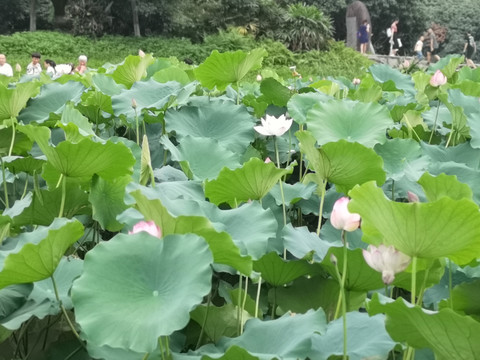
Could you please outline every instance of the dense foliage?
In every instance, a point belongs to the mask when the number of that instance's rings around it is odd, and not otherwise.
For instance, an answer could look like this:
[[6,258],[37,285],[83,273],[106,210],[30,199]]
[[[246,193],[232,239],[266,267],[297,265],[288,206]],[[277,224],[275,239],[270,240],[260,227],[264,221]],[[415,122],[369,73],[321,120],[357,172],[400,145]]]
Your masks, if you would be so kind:
[[188,66],[174,58],[154,58],[151,54],[129,55],[119,64],[108,63],[83,75],[65,75],[54,81],[45,73],[33,78],[17,72],[13,78],[0,77],[0,151],[1,155],[0,228],[0,355],[9,359],[201,360],[214,359],[270,360],[275,359],[403,359],[428,358],[472,360],[480,353],[480,310],[477,302],[480,279],[480,164],[480,69],[458,68],[464,58],[447,57],[426,71],[410,68],[402,71],[375,64],[359,79],[282,76],[263,65],[268,52],[259,47],[250,51],[212,52],[199,66]]

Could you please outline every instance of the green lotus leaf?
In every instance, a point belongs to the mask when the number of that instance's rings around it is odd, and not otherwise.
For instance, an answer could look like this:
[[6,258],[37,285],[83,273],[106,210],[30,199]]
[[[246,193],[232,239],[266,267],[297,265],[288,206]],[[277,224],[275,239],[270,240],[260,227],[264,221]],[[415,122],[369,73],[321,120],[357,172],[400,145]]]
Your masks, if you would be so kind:
[[375,83],[373,85],[367,86],[363,86],[363,84],[360,85],[359,89],[354,92],[352,96],[352,100],[357,100],[366,103],[375,103],[379,101],[382,97],[383,94],[382,87]]
[[163,235],[193,233],[203,237],[209,245],[214,257],[215,263],[229,265],[247,275],[251,274],[252,265],[250,256],[242,257],[238,248],[234,244],[229,234],[225,232],[217,232],[207,218],[199,216],[181,216],[175,217],[170,214],[159,199],[151,199],[140,190],[136,190],[130,193],[136,201],[136,206],[140,212],[144,215],[146,220],[153,220],[162,230]]
[[380,83],[384,83],[393,82],[398,90],[402,90],[406,93],[415,94],[414,84],[410,76],[402,73],[397,69],[395,69],[385,64],[375,64],[370,66],[368,70],[376,81]]
[[19,113],[26,105],[29,99],[36,95],[41,83],[32,81],[24,83],[19,83],[13,88],[9,88],[0,85],[0,120],[2,120],[17,117]]
[[97,73],[92,76],[92,82],[95,88],[102,93],[108,96],[119,95],[123,89],[125,89],[124,85],[116,83],[112,77],[102,74]]
[[409,345],[415,348],[431,348],[439,360],[460,360],[475,359],[480,352],[480,343],[477,338],[480,331],[480,323],[468,316],[462,316],[449,309],[444,309],[438,312],[425,310],[417,306],[413,307],[405,302],[402,297],[393,302],[375,293],[373,297],[367,305],[368,314],[385,313],[387,317],[385,326],[388,332],[394,340],[400,342],[404,341]]
[[316,267],[304,260],[292,260],[288,261],[281,259],[277,253],[272,252],[265,255],[260,259],[254,262],[253,267],[254,271],[260,273],[263,279],[275,287],[280,287],[302,276],[318,274],[320,268]]
[[40,95],[30,100],[27,107],[19,114],[18,118],[26,124],[33,122],[41,123],[49,119],[51,113],[60,114],[63,110],[66,103],[70,101],[75,104],[79,102],[85,89],[84,85],[82,83],[74,81],[70,81],[64,84],[57,83],[55,82],[42,86]]
[[[346,317],[347,327],[347,355],[349,360],[378,359],[382,359],[387,358],[390,351],[395,347],[396,343],[391,338],[385,329],[385,316],[379,314],[371,317],[367,314],[358,312],[349,312]],[[343,319],[336,319],[328,324],[326,334],[315,336],[312,342],[312,351],[308,358],[315,359],[328,359],[332,356],[343,356]]]
[[397,138],[389,140],[383,144],[377,144],[374,149],[377,154],[381,156],[384,162],[384,168],[388,177],[396,181],[400,180],[406,176],[407,178],[417,180],[425,171],[428,166],[429,161],[427,157],[423,156],[423,152],[418,142],[412,139],[401,139]]
[[273,104],[280,107],[285,107],[290,99],[292,95],[291,91],[285,86],[276,80],[272,78],[268,78],[263,80],[261,84],[260,89],[263,95],[263,99],[269,104]]
[[143,57],[133,55],[129,55],[121,65],[118,65],[112,75],[113,79],[119,84],[123,84],[128,88],[132,87],[134,83],[139,81],[146,76],[146,70],[154,61],[152,54],[148,54]]
[[[315,191],[317,186],[313,183],[305,184],[300,183],[290,184],[285,183],[283,186],[284,195],[284,200],[286,205],[294,204],[303,199],[308,200],[312,195]],[[282,205],[282,196],[280,187],[277,183],[272,189],[270,193],[274,198],[277,205]]]
[[[50,278],[33,283],[33,289],[29,295],[26,303],[21,307],[1,320],[0,324],[5,327],[12,330],[16,330],[25,322],[34,317],[42,319],[49,315],[55,315],[59,314],[61,310],[57,299],[55,295],[55,290],[53,286],[52,280]],[[56,285],[59,297],[63,305],[67,310],[73,307],[70,295],[70,290],[74,279],[78,277],[81,273],[83,268],[83,260],[76,258],[71,258],[63,257],[53,275]]]
[[[480,313],[480,278],[468,283],[464,282],[454,287],[451,294],[451,304],[453,304],[453,310],[454,310],[463,314],[470,315],[474,317],[478,320]],[[450,307],[450,300],[443,300],[440,304],[441,309]]]
[[383,169],[383,159],[372,150],[358,143],[354,143],[342,140],[332,143],[327,143],[319,149],[315,147],[315,140],[310,132],[306,131],[300,131],[295,134],[300,142],[300,149],[306,156],[309,163],[309,167],[315,171],[315,181],[322,189],[322,182],[327,180],[335,185],[338,192],[344,192],[346,195],[350,189],[357,185],[374,179],[381,186],[385,181],[385,173]]
[[349,204],[349,210],[361,215],[362,221],[363,240],[368,243],[392,245],[397,249],[410,256],[414,257],[435,259],[441,257],[448,257],[459,265],[466,264],[480,256],[480,213],[477,206],[473,201],[463,198],[459,200],[443,197],[436,201],[427,203],[399,203],[388,200],[381,189],[375,186],[373,181],[353,188],[348,195],[353,199]]
[[[141,116],[143,109],[152,109],[161,110],[167,107],[168,105],[178,94],[183,87],[177,82],[159,83],[152,79],[149,80],[135,83],[130,89],[122,90],[120,94],[112,96],[112,106],[115,116],[119,116],[123,115],[130,119],[134,119],[136,115]],[[132,99],[135,99],[137,106],[136,111],[132,106]]]
[[11,285],[7,287],[0,290],[0,324],[3,324],[3,320],[9,315],[21,307],[25,304],[29,295],[33,289],[33,284],[19,284],[17,285]]
[[[200,305],[190,313],[191,319],[203,327],[206,337],[212,342],[216,343],[222,336],[233,337],[238,334],[238,327],[239,321],[238,317],[239,313],[238,307],[232,304],[226,304],[220,307]],[[243,323],[252,317],[243,309]]]
[[237,83],[242,80],[249,71],[260,68],[264,57],[267,56],[267,52],[263,49],[258,48],[246,53],[240,50],[233,52],[220,53],[216,50],[212,51],[211,55],[200,65],[194,70],[195,76],[205,87],[212,89],[216,87],[222,92],[228,85]]
[[182,140],[178,146],[178,148],[174,146],[167,136],[161,137],[161,143],[169,150],[172,155],[172,160],[178,161],[186,174],[191,173],[194,180],[198,180],[215,179],[223,168],[226,167],[231,169],[240,167],[240,154],[232,152],[220,144],[217,140],[210,138],[202,138],[192,137],[187,135]]
[[314,106],[307,114],[307,124],[308,128],[313,134],[320,145],[341,140],[346,140],[350,142],[357,142],[367,147],[372,147],[378,143],[383,143],[387,140],[385,134],[386,130],[394,124],[386,107],[375,103],[364,103],[345,100],[332,100],[326,103],[320,103]]
[[116,217],[128,207],[125,203],[124,200],[126,185],[131,181],[131,177],[129,176],[118,177],[111,180],[106,180],[97,176],[93,178],[91,191],[88,197],[92,207],[92,216],[94,220],[98,221],[102,228],[111,231],[120,231],[124,225],[117,221]]
[[[259,358],[250,354],[248,351],[240,347],[236,346],[231,346],[225,353],[223,356],[217,357],[211,357],[208,355],[202,356],[201,360],[259,360]],[[275,356],[271,359],[276,358]]]
[[228,203],[232,207],[236,207],[241,203],[250,200],[261,200],[284,175],[292,173],[295,163],[288,168],[284,169],[279,169],[272,163],[267,163],[257,158],[252,158],[240,168],[233,170],[226,168],[222,169],[217,179],[205,182],[205,195],[214,204]]
[[256,119],[248,113],[247,109],[243,106],[237,106],[230,101],[220,100],[202,100],[196,102],[196,106],[184,106],[177,111],[169,110],[165,116],[166,130],[169,132],[176,131],[177,140],[181,143],[184,137],[189,136],[203,138],[211,138],[216,140],[225,148],[235,153],[243,154],[248,146],[254,139],[254,131],[253,127],[256,123]]
[[[478,96],[467,96],[463,94],[460,90],[454,89],[456,90],[448,90],[449,99],[454,106],[462,108],[467,120],[467,124],[470,129],[470,133],[471,137],[470,145],[474,148],[480,148],[480,127],[477,121],[480,115],[480,109],[479,105]],[[478,84],[476,84],[476,85],[478,89]]]
[[41,173],[42,166],[46,163],[46,160],[31,157],[31,156],[26,157],[14,156],[7,157],[3,157],[3,160],[7,169],[14,174],[18,174],[24,172],[32,176],[36,173],[37,174]]
[[308,93],[296,94],[292,96],[288,102],[287,106],[290,116],[294,119],[297,124],[305,124],[307,120],[307,116],[308,112],[312,107],[318,103],[325,102],[333,99],[333,98],[322,93],[316,92],[314,93]]
[[[27,225],[41,225],[48,226],[58,215],[60,210],[62,195],[62,189],[60,187],[50,190],[44,189],[40,189],[32,194],[27,195],[31,200],[20,213],[12,217],[12,221],[13,225],[19,227]],[[63,216],[67,218],[71,218],[76,215],[85,214],[91,214],[90,205],[88,201],[88,195],[76,184],[66,184],[66,193],[64,207]]]
[[[155,59],[154,63],[150,65],[147,69],[147,79],[151,78],[155,73],[161,70],[169,68],[173,66],[178,65],[179,61],[175,58],[155,58]],[[173,63],[174,61],[172,60],[176,60],[175,64]]]
[[70,142],[75,143],[80,141],[86,137],[94,137],[96,136],[92,125],[89,121],[89,119],[82,115],[80,111],[74,108],[72,104],[67,104],[62,114],[61,120],[56,124],[60,127],[65,131],[65,139]]
[[120,234],[107,242],[101,243],[88,253],[85,258],[83,274],[74,283],[72,289],[72,298],[75,308],[76,320],[90,341],[98,346],[106,345],[141,352],[152,352],[158,347],[158,337],[167,336],[187,325],[190,311],[202,301],[203,297],[210,291],[212,271],[211,266],[213,259],[207,243],[196,234],[168,235],[161,240],[144,232],[133,235]]
[[94,124],[98,124],[105,123],[109,121],[114,112],[112,107],[112,103],[111,96],[105,94],[99,91],[88,91],[82,95],[82,103],[77,104],[76,108]]
[[[12,154],[19,155],[27,156],[29,151],[32,149],[33,142],[24,134],[16,131],[15,135],[14,144],[12,151]],[[0,155],[8,155],[11,145],[13,132],[11,127],[0,129]],[[5,125],[10,125],[14,119],[4,121]]]
[[83,225],[77,220],[69,220],[62,218],[55,219],[49,227],[39,227],[32,232],[19,235],[17,245],[3,254],[4,258],[3,264],[0,274],[0,289],[13,284],[29,283],[45,279],[52,276],[65,251],[83,235]]
[[429,202],[435,201],[445,196],[449,197],[455,200],[459,200],[464,198],[471,200],[473,196],[471,188],[466,184],[459,182],[456,176],[441,174],[437,176],[433,176],[426,172],[419,180],[418,182],[423,188]]
[[[316,311],[310,310],[304,314],[297,314],[293,316],[286,314],[280,318],[269,321],[262,321],[258,319],[252,319],[246,322],[244,333],[238,337],[234,338],[222,338],[216,347],[225,351],[225,350],[232,346],[239,346],[248,351],[251,355],[258,356],[263,359],[267,357],[276,358],[306,358],[312,347],[312,339],[316,333],[325,334],[327,325],[325,315],[322,309]],[[295,328],[294,332],[290,331]]]
[[309,231],[307,227],[294,227],[290,224],[287,224],[287,226],[283,228],[282,232],[285,248],[293,255],[297,258],[303,258],[310,255],[315,262],[321,262],[326,255],[329,249],[333,244],[321,239],[316,234]]
[[169,67],[158,71],[151,77],[156,81],[160,83],[166,83],[170,81],[175,81],[183,85],[185,85],[191,82],[189,77],[187,73],[183,70],[179,68],[174,66]]

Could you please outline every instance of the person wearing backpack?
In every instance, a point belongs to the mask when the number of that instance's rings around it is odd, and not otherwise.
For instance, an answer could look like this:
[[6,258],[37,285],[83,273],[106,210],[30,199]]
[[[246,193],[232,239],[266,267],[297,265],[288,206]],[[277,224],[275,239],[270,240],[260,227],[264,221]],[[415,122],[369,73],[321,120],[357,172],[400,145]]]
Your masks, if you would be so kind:
[[432,55],[436,61],[439,61],[440,59],[439,55],[437,54],[439,46],[437,41],[436,36],[432,28],[430,28],[426,31],[428,32],[429,40],[429,46],[427,49],[427,63],[430,64],[431,60]]
[[470,32],[466,32],[465,40],[466,40],[464,47],[463,53],[465,54],[466,65],[474,69],[476,68],[476,66],[472,59],[476,51],[476,44],[474,39]]

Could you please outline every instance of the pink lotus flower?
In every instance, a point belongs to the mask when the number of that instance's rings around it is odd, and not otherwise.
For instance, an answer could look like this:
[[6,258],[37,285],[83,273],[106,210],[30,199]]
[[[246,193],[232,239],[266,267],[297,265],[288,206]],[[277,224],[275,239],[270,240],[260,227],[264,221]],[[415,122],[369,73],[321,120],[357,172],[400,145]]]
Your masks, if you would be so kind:
[[288,131],[291,126],[293,122],[293,119],[287,119],[285,115],[281,115],[279,118],[273,117],[275,116],[266,115],[266,117],[261,119],[262,126],[255,126],[254,129],[259,133],[265,136],[279,136],[283,135],[287,131]]
[[162,232],[160,228],[152,221],[144,222],[146,221],[141,221],[134,225],[132,231],[127,232],[130,234],[136,234],[140,232],[146,232],[155,237],[160,238],[162,237]]
[[352,81],[353,85],[355,85],[355,86],[360,84],[361,82],[361,80],[357,78],[354,78]]
[[138,55],[143,58],[144,56],[145,58],[145,54],[144,51],[143,51],[140,49],[139,48]]
[[447,83],[447,77],[439,70],[437,70],[431,78],[430,81],[430,85],[434,87],[438,87]]
[[264,162],[265,163],[270,163],[273,161],[269,158],[271,157],[267,157]]
[[412,192],[408,191],[407,192],[407,197],[409,202],[420,202],[418,195]]
[[382,279],[385,285],[391,284],[395,278],[395,274],[404,271],[410,263],[410,257],[397,250],[391,245],[387,247],[383,243],[377,247],[369,244],[368,250],[363,249],[363,256],[368,265],[375,270],[382,273]]
[[342,197],[335,202],[330,218],[330,221],[333,227],[340,230],[344,230],[350,232],[354,231],[359,227],[361,218],[359,214],[354,213],[350,213],[348,209],[348,204],[350,201],[350,199],[346,197]]
[[410,67],[410,61],[408,60],[404,60],[403,64],[403,68],[407,68]]

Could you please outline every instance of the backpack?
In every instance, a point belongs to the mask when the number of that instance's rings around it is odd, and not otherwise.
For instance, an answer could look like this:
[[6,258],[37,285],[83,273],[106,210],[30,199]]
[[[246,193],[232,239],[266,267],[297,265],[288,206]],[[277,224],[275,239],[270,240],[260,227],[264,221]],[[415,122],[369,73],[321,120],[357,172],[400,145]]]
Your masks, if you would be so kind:
[[386,34],[388,38],[392,37],[392,31],[390,27],[386,29]]

